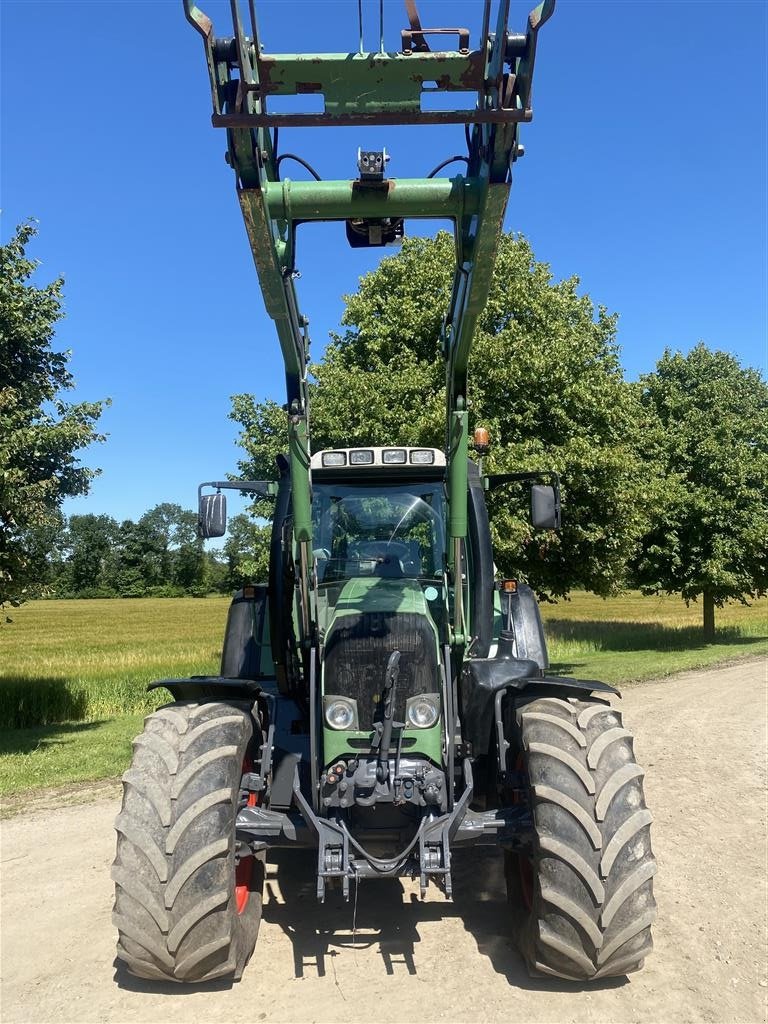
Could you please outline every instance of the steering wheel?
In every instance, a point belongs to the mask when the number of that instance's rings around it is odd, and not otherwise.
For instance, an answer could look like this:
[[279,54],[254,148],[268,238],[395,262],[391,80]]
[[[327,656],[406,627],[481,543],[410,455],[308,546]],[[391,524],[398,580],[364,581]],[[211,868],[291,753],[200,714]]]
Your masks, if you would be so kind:
[[396,557],[402,560],[403,557],[407,557],[410,553],[410,549],[408,545],[399,541],[390,541],[384,543],[384,549],[383,553],[385,556]]

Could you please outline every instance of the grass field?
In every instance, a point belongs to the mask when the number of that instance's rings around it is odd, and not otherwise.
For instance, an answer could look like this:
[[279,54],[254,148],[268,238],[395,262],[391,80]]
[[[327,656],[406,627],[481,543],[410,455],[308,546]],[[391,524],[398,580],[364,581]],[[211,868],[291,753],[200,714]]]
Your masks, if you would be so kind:
[[167,694],[145,693],[148,682],[164,678],[218,672],[221,646],[228,605],[228,598],[195,599],[169,599],[41,601],[30,603],[13,612],[13,622],[0,628],[0,728],[36,726],[65,721],[89,721],[151,710],[167,699]]
[[[159,678],[217,672],[228,601],[224,598],[198,599],[161,599],[33,602],[13,612],[13,623],[0,627],[0,794],[121,774],[130,759],[130,740],[140,729],[142,716],[169,698],[165,690],[146,694],[146,683]],[[576,594],[571,601],[542,606],[553,671],[617,684],[663,676],[686,669],[704,667],[735,658],[768,653],[768,599],[747,607],[735,605],[719,611],[717,641],[706,645],[701,638],[700,609],[673,598],[645,598],[635,593],[606,601],[587,594]]]
[[703,668],[741,657],[768,654],[768,597],[747,606],[733,604],[716,610],[716,640],[710,644],[703,640],[701,604],[686,605],[679,597],[645,597],[634,591],[620,597],[605,599],[582,593],[574,594],[572,600],[541,606],[553,671],[582,678],[596,678],[615,685],[661,677],[689,669]]

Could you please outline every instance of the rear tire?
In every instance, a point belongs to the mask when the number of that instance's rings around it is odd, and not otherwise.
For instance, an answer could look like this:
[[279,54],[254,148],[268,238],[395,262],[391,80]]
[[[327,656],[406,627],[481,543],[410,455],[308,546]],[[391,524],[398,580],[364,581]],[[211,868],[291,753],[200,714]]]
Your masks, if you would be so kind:
[[[117,853],[111,874],[116,884],[114,922],[118,929],[117,956],[132,974],[144,978],[182,982],[201,982],[221,978],[239,979],[254,947],[260,922],[264,869],[263,856],[253,859],[252,870],[235,872],[235,826],[243,768],[254,748],[254,723],[248,711],[235,704],[183,702],[165,706],[146,718],[144,732],[135,740],[132,764],[123,777],[123,805],[116,821]],[[249,877],[247,899],[242,890],[242,880]]]
[[[530,872],[529,906],[522,908],[521,949],[531,971],[579,981],[624,975],[639,969],[652,947],[650,927],[656,913],[651,880],[657,869],[650,842],[651,816],[645,805],[642,784],[643,771],[635,761],[631,736],[622,726],[621,715],[604,702],[545,697],[527,704],[517,710],[517,724],[535,831],[535,852],[518,879]],[[514,867],[509,863],[508,877],[514,886]]]

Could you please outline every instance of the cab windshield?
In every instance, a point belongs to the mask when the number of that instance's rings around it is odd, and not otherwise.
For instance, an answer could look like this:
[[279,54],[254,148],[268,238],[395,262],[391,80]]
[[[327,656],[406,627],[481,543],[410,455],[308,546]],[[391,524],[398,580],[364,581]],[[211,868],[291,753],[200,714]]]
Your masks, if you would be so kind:
[[395,578],[433,579],[442,577],[444,564],[444,497],[441,483],[363,486],[322,483],[313,486],[313,527],[314,551],[319,583],[365,576]]

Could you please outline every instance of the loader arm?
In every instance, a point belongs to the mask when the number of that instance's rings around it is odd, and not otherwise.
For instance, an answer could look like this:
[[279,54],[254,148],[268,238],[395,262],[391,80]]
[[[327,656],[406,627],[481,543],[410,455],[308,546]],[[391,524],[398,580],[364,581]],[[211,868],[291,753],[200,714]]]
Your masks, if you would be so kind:
[[[556,0],[544,0],[529,14],[524,34],[509,32],[509,0],[484,1],[479,42],[472,49],[467,28],[423,28],[413,3],[407,4],[410,27],[402,30],[399,52],[384,50],[383,3],[380,7],[379,51],[364,51],[361,12],[359,48],[353,53],[269,53],[263,49],[253,0],[248,0],[248,27],[243,21],[238,0],[231,0],[233,35],[217,38],[210,19],[189,0],[183,0],[187,19],[203,39],[211,89],[214,126],[227,129],[227,160],[235,173],[237,191],[268,315],[274,320],[285,365],[295,541],[300,554],[304,627],[311,630],[309,597],[312,543],[309,404],[307,369],[309,354],[308,322],[299,309],[295,288],[297,225],[309,221],[345,221],[351,244],[377,245],[402,235],[402,221],[415,218],[446,219],[454,225],[456,264],[450,305],[444,317],[441,340],[446,369],[446,448],[449,502],[448,561],[457,566],[467,530],[467,370],[476,324],[488,297],[511,181],[511,166],[523,152],[518,140],[519,124],[531,120],[531,87],[538,31],[553,12]],[[280,175],[279,130],[289,127],[464,124],[466,140],[466,171],[448,178],[387,179],[384,153],[361,154],[358,179],[296,182]],[[424,93],[476,92],[474,109],[421,109]],[[321,113],[284,113],[271,109],[272,96],[321,95]],[[454,642],[463,643],[463,609],[459,595],[453,626]],[[434,40],[455,42],[456,49],[430,50]]]

